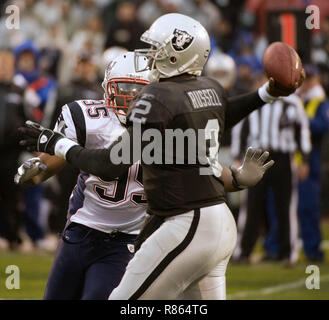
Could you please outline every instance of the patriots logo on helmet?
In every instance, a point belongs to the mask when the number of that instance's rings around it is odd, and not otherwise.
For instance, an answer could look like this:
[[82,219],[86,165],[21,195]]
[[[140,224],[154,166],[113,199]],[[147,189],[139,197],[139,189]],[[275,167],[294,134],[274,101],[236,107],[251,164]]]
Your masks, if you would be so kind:
[[46,135],[42,135],[40,139],[40,143],[42,144],[47,142],[48,141],[48,137]]
[[194,37],[189,34],[185,31],[177,29],[175,29],[174,32],[174,36],[172,39],[172,44],[173,48],[177,51],[181,51],[187,49],[191,44],[194,38]]
[[116,64],[117,62],[113,60],[112,61],[111,60],[106,68],[106,72],[110,73],[113,68]]
[[127,247],[130,252],[133,253],[135,252],[135,248],[133,244],[127,244]]

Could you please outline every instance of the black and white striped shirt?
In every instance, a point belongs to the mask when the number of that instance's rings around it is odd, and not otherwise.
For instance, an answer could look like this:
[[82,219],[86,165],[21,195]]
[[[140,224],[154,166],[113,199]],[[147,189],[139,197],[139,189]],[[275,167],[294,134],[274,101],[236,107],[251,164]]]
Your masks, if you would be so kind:
[[305,112],[303,104],[300,98],[297,95],[293,94],[288,97],[285,97],[276,101],[271,104],[267,104],[251,113],[248,118],[243,120],[234,127],[232,131],[232,140],[231,149],[232,155],[236,158],[240,157],[244,152],[248,146],[276,152],[289,153],[291,154],[299,150],[304,154],[308,154],[311,149],[310,135],[308,118]]

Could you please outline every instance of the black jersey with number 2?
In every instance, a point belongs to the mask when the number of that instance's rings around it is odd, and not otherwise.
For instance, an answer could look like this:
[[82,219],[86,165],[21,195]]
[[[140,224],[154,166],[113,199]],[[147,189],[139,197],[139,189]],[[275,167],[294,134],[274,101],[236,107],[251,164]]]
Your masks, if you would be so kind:
[[[135,128],[139,125],[142,133],[142,140],[150,140],[149,145],[144,146],[142,158],[143,170],[143,182],[148,202],[148,213],[163,216],[177,215],[191,210],[224,202],[225,198],[224,186],[220,178],[222,168],[218,161],[218,153],[221,137],[224,130],[225,112],[227,101],[223,88],[214,80],[206,77],[179,77],[146,86],[138,95],[130,106],[127,116],[127,126]],[[158,160],[152,162],[145,155],[153,156]],[[161,140],[153,138],[155,134],[158,139],[161,135]]]

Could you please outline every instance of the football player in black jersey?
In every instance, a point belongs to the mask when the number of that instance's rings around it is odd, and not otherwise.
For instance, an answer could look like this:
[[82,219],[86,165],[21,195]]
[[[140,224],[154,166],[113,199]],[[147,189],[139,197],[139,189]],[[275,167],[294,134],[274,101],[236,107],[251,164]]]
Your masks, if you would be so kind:
[[147,57],[149,62],[147,66],[160,81],[144,87],[130,105],[127,116],[127,132],[107,149],[88,150],[59,134],[31,122],[20,131],[26,136],[20,143],[30,151],[39,151],[57,155],[83,170],[105,179],[113,179],[120,176],[131,164],[140,159],[143,166],[143,182],[148,201],[148,212],[152,217],[142,233],[142,240],[146,239],[128,266],[120,285],[112,292],[110,299],[173,299],[193,286],[216,266],[221,265],[223,276],[236,242],[236,226],[230,211],[225,203],[224,190],[236,190],[256,184],[273,162],[264,163],[268,153],[262,155],[260,150],[248,154],[245,164],[252,162],[255,169],[253,175],[245,175],[243,166],[231,170],[220,165],[217,158],[220,138],[225,128],[230,128],[251,112],[279,96],[288,95],[292,92],[279,90],[273,78],[257,91],[242,96],[227,98],[223,89],[214,79],[200,76],[210,51],[209,37],[205,29],[195,20],[181,14],[167,14],[157,19],[140,39],[152,46],[148,49],[136,51],[136,68],[139,69],[139,59]]

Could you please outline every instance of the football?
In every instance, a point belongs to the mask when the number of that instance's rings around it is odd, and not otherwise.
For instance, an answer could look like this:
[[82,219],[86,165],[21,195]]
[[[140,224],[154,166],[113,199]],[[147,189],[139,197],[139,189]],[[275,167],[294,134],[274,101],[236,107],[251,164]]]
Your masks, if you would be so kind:
[[281,86],[288,89],[294,88],[295,84],[299,81],[303,67],[300,57],[294,49],[288,45],[282,42],[274,42],[268,46],[264,53],[263,60],[263,68],[268,78],[273,77],[276,82]]

